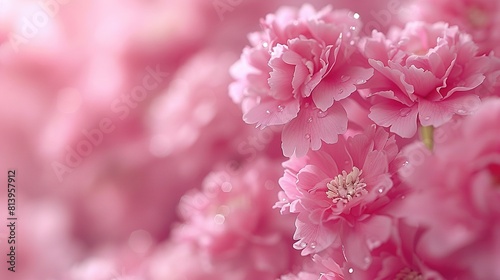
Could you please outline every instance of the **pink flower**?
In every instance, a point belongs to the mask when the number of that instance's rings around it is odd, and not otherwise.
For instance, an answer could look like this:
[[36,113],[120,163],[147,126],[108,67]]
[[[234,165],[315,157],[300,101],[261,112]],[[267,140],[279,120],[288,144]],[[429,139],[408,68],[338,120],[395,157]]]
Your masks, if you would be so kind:
[[[487,99],[476,114],[444,127],[435,132],[445,136],[435,144],[433,154],[414,162],[410,160],[409,165],[414,171],[410,173],[405,172],[407,182],[414,191],[408,195],[401,207],[394,210],[408,220],[419,224],[423,231],[417,241],[415,249],[426,262],[428,266],[438,271],[447,279],[496,279],[500,277],[500,214],[500,148],[498,119],[500,119],[500,99]],[[446,134],[439,132],[446,129]]]
[[367,38],[361,44],[362,50],[376,73],[367,86],[368,90],[364,94],[373,97],[373,104],[369,117],[380,126],[390,127],[391,131],[403,137],[409,138],[415,135],[417,128],[417,120],[423,126],[432,126],[437,127],[447,122],[454,114],[465,115],[472,113],[480,103],[479,97],[474,93],[474,89],[481,85],[485,79],[483,65],[490,61],[477,56],[477,48],[469,36],[459,31],[458,26],[449,27],[446,23],[427,24],[420,22],[413,22],[407,24],[403,30],[394,30],[387,37],[379,32],[374,31],[371,38]]
[[328,7],[318,12],[308,5],[304,5],[300,10],[289,8],[282,8],[275,14],[270,14],[262,22],[264,31],[250,34],[251,47],[246,47],[239,61],[232,66],[231,72],[236,81],[230,87],[230,94],[234,101],[242,106],[245,122],[262,127],[277,125],[284,125],[282,136],[282,148],[286,157],[294,154],[299,157],[305,155],[309,149],[318,150],[322,142],[335,143],[339,134],[346,132],[348,119],[344,108],[338,101],[349,97],[356,89],[357,85],[362,84],[372,76],[373,70],[360,67],[355,54],[358,35],[361,25],[357,14],[345,10],[333,11]]
[[414,12],[411,19],[416,20],[420,20],[432,23],[440,21],[445,21],[453,25],[458,25],[461,29],[470,34],[479,47],[480,53],[486,54],[493,50],[500,55],[500,5],[499,1],[483,0],[424,0],[416,2],[411,8]]
[[293,157],[284,163],[285,171],[284,175],[279,182],[284,192],[280,194],[282,200],[276,206],[281,207],[284,212],[298,213],[294,238],[298,241],[293,245],[297,249],[302,250],[302,256],[320,252],[332,246],[338,249],[342,243],[346,257],[359,267],[365,268],[371,263],[370,252],[389,238],[392,219],[377,212],[388,203],[388,193],[393,186],[391,173],[395,172],[399,162],[396,158],[398,151],[395,141],[394,136],[390,137],[384,129],[373,126],[364,133],[345,140],[341,137],[338,143],[331,145],[325,145],[318,151],[310,151],[305,157],[299,158]]
[[[296,251],[291,248],[293,228],[293,220],[284,218],[272,208],[278,189],[277,181],[281,169],[277,161],[271,161],[260,158],[250,164],[233,171],[225,170],[211,173],[205,180],[202,191],[193,191],[187,194],[181,201],[179,207],[181,219],[185,222],[174,231],[171,240],[176,243],[183,244],[190,244],[197,255],[203,256],[202,261],[206,263],[205,267],[200,267],[198,274],[204,277],[195,279],[245,279],[273,279],[285,273],[291,272],[294,264],[300,256]],[[161,280],[169,277],[165,274]]]

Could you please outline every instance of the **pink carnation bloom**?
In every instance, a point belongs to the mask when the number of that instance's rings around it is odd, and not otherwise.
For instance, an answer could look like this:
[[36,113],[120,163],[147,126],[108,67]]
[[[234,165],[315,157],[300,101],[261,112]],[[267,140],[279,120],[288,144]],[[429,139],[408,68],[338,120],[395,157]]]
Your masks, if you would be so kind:
[[378,32],[374,31],[372,37],[364,39],[361,43],[362,52],[369,60],[370,65],[375,69],[375,75],[366,86],[368,90],[364,93],[368,96],[374,96],[371,111],[369,117],[377,124],[386,127],[390,127],[391,131],[403,137],[409,138],[415,135],[417,128],[417,116],[421,126],[432,126],[437,127],[449,121],[454,114],[465,115],[470,114],[476,109],[480,102],[479,98],[474,91],[484,80],[484,64],[490,61],[484,57],[477,56],[477,48],[469,36],[459,31],[457,26],[450,27],[444,23],[437,23],[432,25],[420,22],[413,22],[407,24],[403,30],[395,30],[387,36]]
[[[426,262],[428,266],[438,271],[447,279],[500,279],[500,203],[500,142],[498,138],[500,127],[498,123],[500,116],[500,98],[486,99],[477,114],[443,127],[435,132],[442,136],[434,148],[435,153],[415,162],[410,161],[408,167],[412,172],[403,169],[407,182],[414,191],[408,195],[401,207],[395,211],[407,219],[420,225],[424,230],[416,244],[416,250]],[[445,133],[440,132],[446,129]]]
[[414,12],[410,19],[415,20],[420,20],[432,23],[440,21],[444,21],[453,25],[457,25],[466,32],[472,35],[473,40],[477,43],[482,54],[486,54],[493,50],[498,56],[500,52],[500,2],[496,1],[486,0],[422,0],[416,2],[411,8]]
[[[370,256],[371,264],[367,267],[360,267],[345,254],[345,250],[331,247],[319,253],[313,255],[311,259],[312,263],[304,262],[302,270],[299,274],[282,276],[281,280],[314,279],[332,280],[339,279],[374,280],[401,279],[408,279],[421,280],[425,279],[440,280],[445,280],[440,274],[426,266],[424,262],[415,251],[415,241],[420,232],[419,228],[400,220],[394,222],[390,229],[391,233],[387,241],[381,244],[375,249],[370,251]],[[384,211],[389,212],[394,209],[392,206],[400,204],[404,200],[400,198],[392,200],[389,207],[384,207]]]
[[277,125],[284,125],[282,136],[282,148],[286,157],[294,154],[299,157],[305,155],[309,149],[318,150],[322,142],[335,143],[339,134],[346,132],[348,119],[344,108],[338,101],[349,97],[356,89],[357,85],[362,84],[373,75],[373,70],[357,66],[356,47],[361,23],[358,19],[359,15],[345,10],[332,11],[329,7],[317,12],[310,5],[305,5],[299,10],[288,8],[280,8],[276,14],[270,14],[262,22],[264,31],[250,34],[249,38],[252,46],[244,49],[240,60],[233,65],[231,72],[236,81],[230,87],[230,94],[234,101],[242,106],[245,122],[262,127]]
[[290,212],[299,214],[296,220],[296,228],[294,239],[299,240],[293,245],[297,249],[302,249],[302,256],[320,252],[332,246],[338,248],[342,243],[347,258],[354,262],[359,267],[365,268],[371,263],[370,250],[374,249],[388,239],[392,222],[390,218],[379,213],[380,208],[389,202],[387,194],[393,186],[391,173],[397,168],[399,160],[395,160],[398,153],[398,149],[394,138],[382,129],[373,126],[364,133],[345,140],[341,137],[338,143],[331,145],[325,145],[318,151],[310,151],[305,157],[299,158],[293,157],[284,163],[285,171],[284,175],[279,182],[284,192],[280,193],[281,200],[275,205],[281,208],[282,213]]
[[[190,250],[195,250],[205,264],[197,274],[201,276],[189,279],[273,279],[285,273],[291,272],[296,261],[301,256],[288,245],[292,243],[293,225],[293,219],[284,219],[277,211],[272,208],[279,188],[277,182],[281,169],[277,161],[271,161],[260,158],[249,164],[242,166],[237,170],[225,170],[211,173],[204,182],[202,191],[193,191],[187,194],[181,201],[179,207],[181,217],[185,222],[172,233],[172,241],[181,244],[189,244]],[[170,275],[166,274],[158,279],[166,279]]]

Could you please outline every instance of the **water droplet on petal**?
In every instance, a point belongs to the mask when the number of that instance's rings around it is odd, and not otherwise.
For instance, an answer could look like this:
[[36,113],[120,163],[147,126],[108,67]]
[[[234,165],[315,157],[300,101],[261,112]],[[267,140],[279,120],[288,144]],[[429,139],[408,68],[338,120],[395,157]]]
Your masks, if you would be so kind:
[[301,247],[299,248],[305,249],[303,248],[307,247],[307,243],[303,242],[301,242],[299,246]]
[[432,118],[430,116],[426,116],[425,118],[424,116],[424,120],[428,121],[429,120]]
[[269,114],[272,112],[270,110],[266,110],[266,113]]
[[262,42],[262,47],[264,48],[268,48],[269,44],[266,42]]
[[308,139],[308,141],[311,137],[312,136],[308,133],[306,134],[305,135],[305,139]]
[[353,16],[355,19],[359,19],[360,17],[361,16],[357,13],[354,13]]
[[380,241],[371,239],[368,239],[367,242],[368,247],[371,251],[372,250],[376,248],[380,247],[381,243]]
[[401,109],[400,110],[399,114],[401,117],[405,117],[409,115],[411,111],[411,109],[409,108],[403,108]]
[[404,167],[408,165],[409,163],[410,162],[406,161],[401,165]]
[[323,118],[327,116],[328,114],[328,112],[326,111],[319,110],[317,114],[318,118]]
[[341,77],[341,81],[344,82],[348,81],[350,78],[350,76],[346,75],[342,75]]
[[317,245],[316,246],[316,242],[311,242],[310,245],[311,248],[314,249],[315,249]]
[[348,43],[352,46],[355,45],[355,41],[353,40],[352,40]]
[[378,190],[378,194],[379,192],[380,194],[384,192],[384,189],[383,188],[379,188]]
[[356,28],[355,26],[351,26],[350,29],[351,30],[353,31],[357,29]]
[[464,109],[460,109],[456,111],[458,112],[457,113],[461,115],[467,114],[467,111]]
[[312,123],[313,122],[313,118],[311,117],[309,117],[307,121],[308,123]]
[[354,271],[354,269],[353,268],[349,268],[348,271],[351,275]]
[[403,194],[403,196],[401,196],[401,200],[404,200],[406,198]]
[[277,107],[279,112],[282,112],[283,111],[285,107],[282,105],[278,105],[278,107]]
[[214,223],[218,225],[222,225],[225,221],[225,216],[221,214],[218,214],[214,216]]

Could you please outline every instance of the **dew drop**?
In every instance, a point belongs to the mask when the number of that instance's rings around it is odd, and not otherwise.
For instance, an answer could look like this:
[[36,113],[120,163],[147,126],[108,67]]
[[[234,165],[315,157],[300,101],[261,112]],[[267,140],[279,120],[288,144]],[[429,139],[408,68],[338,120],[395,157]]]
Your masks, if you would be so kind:
[[432,118],[430,116],[426,116],[425,118],[424,116],[424,120],[428,121],[429,120]]
[[317,114],[318,118],[323,118],[327,116],[328,114],[328,112],[326,111],[319,110]]
[[316,242],[311,242],[310,245],[311,248],[314,249],[315,249],[317,245]]
[[278,105],[278,107],[277,107],[279,112],[282,112],[283,111],[285,107],[282,105]]
[[351,26],[350,29],[351,30],[353,31],[357,29],[356,28],[355,26]]
[[401,195],[401,200],[403,200],[407,197],[403,195],[402,197]]
[[303,248],[307,247],[307,243],[303,242],[301,242],[299,246],[301,247],[299,248],[305,249]]
[[376,248],[380,247],[381,243],[380,241],[371,239],[368,239],[367,242],[368,247],[371,251],[372,250]]
[[456,111],[458,112],[456,113],[463,115],[467,113],[468,112],[464,109],[460,109]]
[[354,269],[353,268],[349,268],[348,271],[351,275],[354,271]]
[[266,113],[269,114],[272,112],[270,110],[266,110]]
[[313,118],[311,117],[309,117],[307,121],[308,123],[312,123],[313,122]]
[[214,216],[214,223],[218,225],[222,225],[225,221],[225,216],[221,214],[218,214]]
[[346,31],[346,36],[348,37],[352,36],[352,33],[348,31],[347,33]]
[[348,43],[352,46],[355,45],[355,41],[353,40],[352,40]]
[[305,139],[310,139],[311,137],[312,136],[308,133],[306,134],[305,135]]
[[341,81],[344,82],[345,82],[350,79],[350,76],[346,75],[342,75],[341,77]]
[[355,84],[362,84],[366,83],[366,80],[362,79],[357,79],[355,82]]
[[262,42],[262,47],[264,48],[268,48],[269,44],[266,42]]
[[411,111],[411,109],[409,108],[402,108],[401,110],[400,108],[399,114],[401,117],[405,117],[409,115]]
[[360,17],[361,16],[357,13],[354,13],[353,16],[355,19],[359,19]]
[[378,190],[378,194],[379,192],[380,194],[384,192],[384,189],[383,188],[379,188]]
[[404,167],[408,166],[409,162],[407,161],[406,161],[401,165]]

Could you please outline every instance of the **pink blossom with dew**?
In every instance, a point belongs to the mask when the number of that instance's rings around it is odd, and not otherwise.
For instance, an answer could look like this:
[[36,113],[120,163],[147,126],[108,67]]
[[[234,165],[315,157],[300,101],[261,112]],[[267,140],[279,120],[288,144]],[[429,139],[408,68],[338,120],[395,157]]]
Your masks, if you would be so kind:
[[400,165],[400,161],[397,157],[398,149],[394,136],[390,136],[384,129],[371,126],[366,132],[347,139],[340,138],[338,143],[331,145],[324,145],[319,151],[310,151],[304,158],[293,157],[284,163],[285,172],[279,183],[283,190],[280,194],[281,201],[274,206],[281,208],[283,213],[297,213],[294,248],[302,250],[302,255],[314,254],[331,247],[338,248],[343,247],[346,258],[363,269],[367,268],[371,262],[370,251],[378,247],[389,238],[392,222],[391,218],[381,213],[380,209],[390,201],[388,193],[394,186],[392,175]]
[[[422,158],[419,165],[413,164],[413,172],[406,175],[405,180],[413,191],[408,195],[398,209],[393,210],[407,220],[419,224],[423,231],[416,241],[415,249],[428,266],[442,274],[447,279],[496,279],[500,277],[500,269],[497,265],[500,261],[500,208],[498,202],[500,198],[500,142],[498,138],[500,131],[498,123],[500,116],[500,98],[490,98],[485,100],[477,113],[462,120],[446,131],[448,136],[434,146],[434,153]],[[447,125],[441,129],[448,129]]]
[[487,57],[481,57],[477,55],[477,47],[471,40],[470,36],[462,32],[455,26],[450,26],[445,23],[428,24],[421,22],[411,22],[403,29],[394,29],[387,35],[374,31],[371,37],[363,39],[360,45],[364,55],[375,70],[375,76],[365,85],[367,89],[363,91],[364,95],[372,98],[373,105],[369,117],[377,124],[386,127],[390,127],[390,131],[407,138],[414,136],[417,130],[417,125],[438,127],[450,120],[454,114],[467,115],[473,113],[481,102],[475,91],[485,80],[485,64],[491,63]]
[[317,12],[311,5],[304,5],[299,10],[292,8],[281,8],[274,14],[269,14],[262,21],[263,31],[249,34],[251,46],[244,49],[240,59],[231,67],[231,73],[236,81],[230,85],[230,95],[235,102],[241,105],[245,122],[262,127],[280,125],[284,125],[282,135],[282,148],[285,156],[291,156],[295,153],[297,157],[305,155],[309,149],[318,150],[322,143],[337,143],[338,135],[346,132],[348,119],[345,109],[339,101],[349,97],[356,89],[358,85],[365,83],[373,74],[373,70],[361,67],[362,59],[356,54],[361,24],[358,14],[344,10],[333,10],[327,7]]

